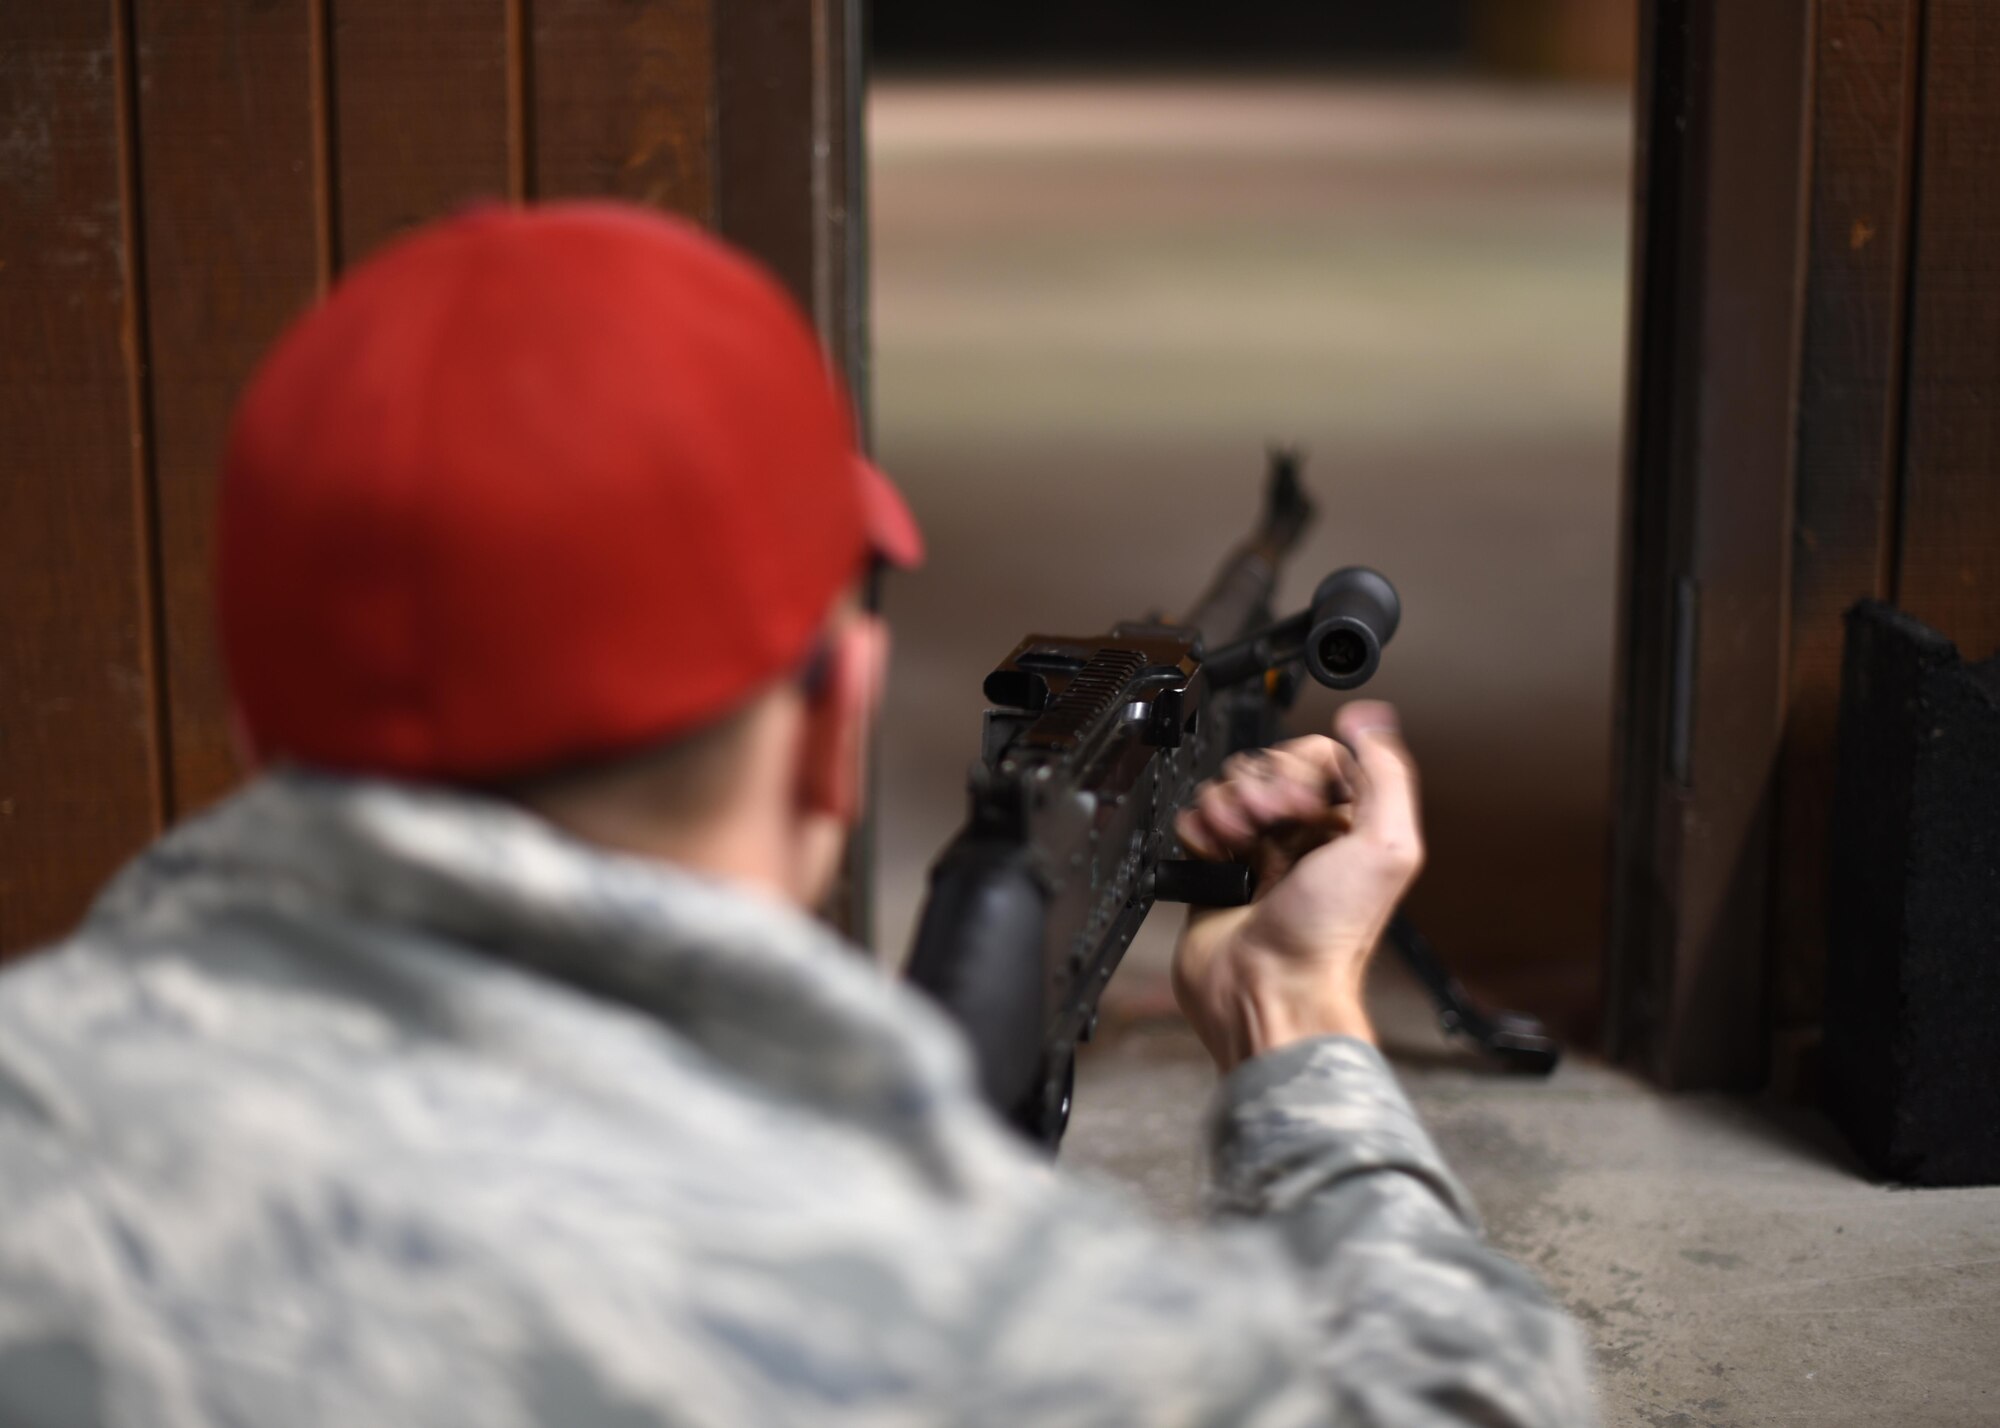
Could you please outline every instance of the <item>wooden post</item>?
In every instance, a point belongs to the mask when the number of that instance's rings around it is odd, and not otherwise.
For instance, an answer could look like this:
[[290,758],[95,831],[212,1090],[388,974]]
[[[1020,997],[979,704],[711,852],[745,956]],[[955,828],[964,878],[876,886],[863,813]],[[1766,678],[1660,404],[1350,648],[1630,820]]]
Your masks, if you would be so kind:
[[1902,608],[1957,643],[1967,658],[1982,659],[2000,645],[2000,10],[1980,0],[1928,0],[1924,26],[1913,259],[1909,298],[1903,474],[1898,509],[1894,597]]
[[[1796,492],[1784,742],[1779,778],[1772,912],[1774,1050],[1786,1063],[1809,1043],[1821,1017],[1826,939],[1826,883],[1845,611],[1863,597],[1887,597],[1895,566],[1893,518],[1900,465],[1911,195],[1920,0],[1822,0],[1814,43],[1811,182],[1797,423]],[[1794,1081],[1794,1068],[1785,1065],[1780,1078]]]
[[1646,13],[1638,163],[1623,571],[1624,605],[1617,710],[1611,959],[1607,977],[1609,1045],[1668,1086],[1750,1086],[1765,1076],[1772,790],[1784,712],[1783,662],[1791,532],[1794,369],[1799,315],[1808,20],[1807,0],[1741,6],[1726,0],[1653,0]]

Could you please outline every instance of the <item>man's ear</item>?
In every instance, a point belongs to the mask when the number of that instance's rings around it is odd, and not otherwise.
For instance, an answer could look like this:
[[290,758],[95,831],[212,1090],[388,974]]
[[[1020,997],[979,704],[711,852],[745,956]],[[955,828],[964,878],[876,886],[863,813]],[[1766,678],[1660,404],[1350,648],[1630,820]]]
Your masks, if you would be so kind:
[[866,760],[870,733],[879,705],[887,667],[888,635],[886,624],[877,616],[863,612],[841,622],[828,638],[823,676],[808,699],[800,773],[802,801],[806,810],[850,827],[860,816],[867,777]]

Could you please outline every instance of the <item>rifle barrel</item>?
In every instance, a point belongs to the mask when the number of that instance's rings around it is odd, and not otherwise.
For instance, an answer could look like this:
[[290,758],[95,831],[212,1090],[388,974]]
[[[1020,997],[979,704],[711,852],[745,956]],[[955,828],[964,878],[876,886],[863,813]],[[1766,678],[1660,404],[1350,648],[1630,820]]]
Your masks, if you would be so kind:
[[1199,600],[1177,623],[1200,632],[1207,647],[1216,648],[1240,638],[1267,621],[1281,565],[1316,512],[1299,479],[1300,455],[1291,449],[1272,450],[1264,506],[1257,529],[1229,553]]

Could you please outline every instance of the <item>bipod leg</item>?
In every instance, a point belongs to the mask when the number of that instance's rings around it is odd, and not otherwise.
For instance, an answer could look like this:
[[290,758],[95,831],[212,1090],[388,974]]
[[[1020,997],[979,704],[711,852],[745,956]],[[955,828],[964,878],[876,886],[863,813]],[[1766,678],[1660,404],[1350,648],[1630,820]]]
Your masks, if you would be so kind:
[[1439,1025],[1448,1036],[1463,1036],[1511,1071],[1546,1076],[1556,1069],[1562,1050],[1537,1018],[1522,1013],[1486,1011],[1474,1002],[1458,979],[1453,976],[1430,943],[1400,912],[1389,923],[1387,938],[1429,993],[1437,1011]]

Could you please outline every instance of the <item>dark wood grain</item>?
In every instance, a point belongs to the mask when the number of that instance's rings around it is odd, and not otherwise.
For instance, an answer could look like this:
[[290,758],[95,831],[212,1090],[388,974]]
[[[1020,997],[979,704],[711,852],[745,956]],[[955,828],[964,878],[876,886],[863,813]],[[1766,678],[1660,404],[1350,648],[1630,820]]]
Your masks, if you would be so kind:
[[351,264],[395,234],[484,198],[507,198],[515,182],[512,152],[510,20],[507,0],[430,0],[414,5],[395,0],[333,0],[331,29],[335,165],[340,263]]
[[818,0],[824,16],[821,66],[826,76],[828,125],[827,202],[824,210],[827,294],[822,300],[823,329],[846,378],[850,396],[856,407],[856,423],[864,449],[873,450],[869,260],[869,177],[865,122],[869,66],[866,0]]
[[715,14],[716,170],[716,227],[722,234],[757,255],[774,272],[808,313],[819,307],[828,287],[821,269],[826,201],[826,93],[815,60],[815,33],[822,21],[820,0],[775,0],[757,5],[722,5]]
[[[0,513],[0,953],[48,937],[74,918],[101,880],[170,816],[215,798],[235,777],[208,603],[213,486],[233,401],[267,344],[340,270],[404,229],[483,197],[618,196],[714,223],[763,255],[814,317],[835,359],[863,382],[860,224],[855,0],[794,0],[733,8],[719,37],[710,0],[258,0],[111,0],[105,3],[0,6],[0,131],[10,135],[0,177],[0,446],[8,463]],[[843,922],[865,928],[866,875],[849,887]]]
[[1653,1058],[1660,1079],[1679,1087],[1750,1087],[1765,1077],[1769,867],[1774,775],[1781,737],[1793,440],[1810,5],[1804,0],[1746,6],[1719,0],[1715,7],[1696,420],[1689,447],[1695,503],[1686,566],[1699,594],[1688,780],[1674,803],[1675,831],[1680,840],[1679,921],[1667,1018]]
[[1969,658],[1982,658],[2000,646],[2000,8],[1980,0],[1929,0],[1926,24],[1907,381],[1905,450],[1895,595],[1900,606],[1959,644]]
[[316,142],[312,73],[317,60],[312,9],[305,0],[249,6],[227,0],[142,5],[137,14],[145,260],[151,339],[150,377],[172,762],[168,813],[182,816],[219,796],[238,778],[212,616],[210,573],[214,493],[229,416],[241,387],[270,341],[315,298],[320,276],[321,198],[312,160]]
[[711,224],[716,216],[715,36],[710,0],[536,0],[529,11],[529,58],[533,79],[528,124],[531,168],[537,192],[542,197],[609,196],[644,203]]
[[144,332],[137,278],[130,261],[129,51],[125,12],[113,5],[0,5],[0,203],[0,495],[0,806],[0,955],[47,939],[75,921],[98,884],[156,831],[160,815],[144,413],[137,377]]
[[1820,1019],[1826,935],[1826,879],[1845,612],[1857,599],[1887,595],[1900,448],[1911,158],[1919,0],[1822,0],[1815,39],[1812,158],[1805,307],[1800,349],[1788,684],[1773,893],[1773,1017],[1782,1037],[1807,1034]]
[[1614,1049],[1671,1087],[1749,1086],[1765,1077],[1768,906],[1773,784],[1782,725],[1794,404],[1793,367],[1798,331],[1808,26],[1807,0],[1746,6],[1719,0],[1657,0],[1646,13],[1649,66],[1639,221],[1645,247],[1638,271],[1623,583],[1624,587],[1609,1014]]
[[861,406],[866,383],[865,153],[859,125],[865,72],[860,0],[777,0],[765,6],[725,6],[716,13],[716,228],[769,265],[810,317]]

